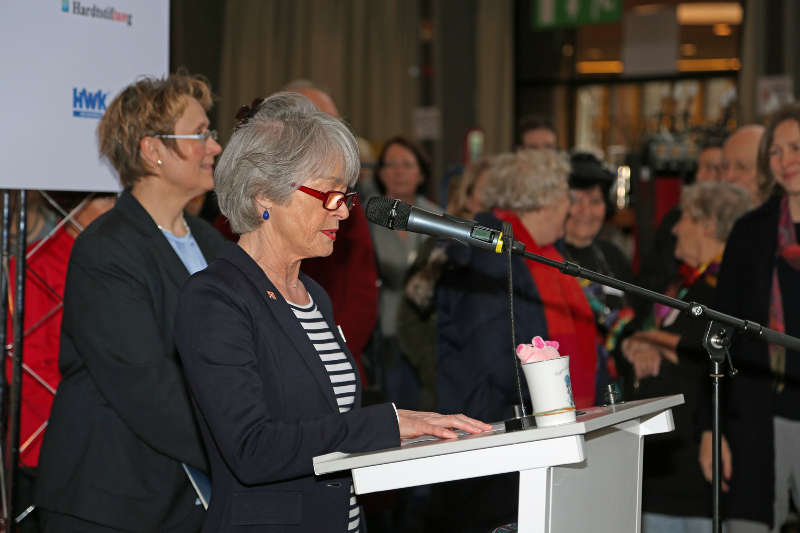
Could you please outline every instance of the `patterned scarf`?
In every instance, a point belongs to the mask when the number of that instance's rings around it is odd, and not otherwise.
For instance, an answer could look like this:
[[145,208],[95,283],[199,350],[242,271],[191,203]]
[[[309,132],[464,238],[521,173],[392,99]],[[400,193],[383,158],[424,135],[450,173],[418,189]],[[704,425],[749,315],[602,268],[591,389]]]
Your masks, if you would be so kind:
[[[683,300],[689,290],[698,280],[702,280],[711,287],[715,288],[717,284],[717,280],[722,258],[721,254],[708,262],[695,269],[681,262],[680,272],[681,276],[666,289],[665,294],[676,299]],[[659,329],[671,325],[678,316],[678,311],[668,306],[656,302],[653,307],[653,312],[655,323],[655,328]]]
[[[777,260],[782,257],[793,270],[800,270],[800,246],[798,242],[788,203],[788,197],[784,196],[781,200],[777,239],[776,260],[773,270],[769,314],[769,328],[785,334],[785,326],[782,297],[779,282]],[[783,391],[785,384],[784,378],[786,363],[786,348],[770,343],[769,348],[770,365],[775,381],[775,389],[779,394]]]

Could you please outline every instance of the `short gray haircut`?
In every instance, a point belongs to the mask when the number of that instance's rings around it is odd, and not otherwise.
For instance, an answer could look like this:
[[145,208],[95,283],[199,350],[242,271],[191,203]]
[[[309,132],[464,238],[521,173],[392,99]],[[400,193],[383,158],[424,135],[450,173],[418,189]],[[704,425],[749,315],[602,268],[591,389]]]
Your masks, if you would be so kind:
[[748,192],[740,186],[724,182],[700,182],[684,188],[681,197],[680,206],[683,212],[696,221],[711,221],[715,223],[717,239],[723,242],[727,240],[735,222],[752,207],[751,199]]
[[523,150],[513,153],[502,154],[493,158],[487,174],[487,181],[480,194],[482,203],[489,208],[497,208],[524,211],[536,210],[556,202],[568,192],[568,178],[570,167],[566,157],[560,153],[548,150]]
[[298,93],[282,92],[270,96],[261,103],[253,116],[237,127],[219,160],[214,173],[215,188],[221,212],[227,217],[233,231],[240,234],[255,230],[264,221],[255,197],[263,196],[282,205],[298,187],[311,180],[322,177],[333,166],[340,164],[345,186],[352,187],[358,179],[360,164],[356,140],[346,124],[340,120],[318,110],[310,100]]

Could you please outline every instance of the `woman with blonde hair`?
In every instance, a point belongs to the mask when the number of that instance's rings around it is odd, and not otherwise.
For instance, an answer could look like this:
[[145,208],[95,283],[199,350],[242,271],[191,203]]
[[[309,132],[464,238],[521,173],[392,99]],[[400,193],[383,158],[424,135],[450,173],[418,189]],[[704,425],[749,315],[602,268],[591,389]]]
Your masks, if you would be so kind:
[[213,188],[213,161],[221,150],[206,114],[211,105],[211,92],[204,80],[180,73],[162,79],[144,78],[127,87],[111,102],[97,129],[101,154],[115,167],[124,189],[114,207],[96,220],[77,237],[70,258],[65,290],[59,367],[61,376],[40,458],[40,472],[35,499],[45,532],[80,531],[84,532],[131,531],[198,532],[205,516],[182,465],[207,470],[206,457],[179,366],[173,339],[173,323],[179,288],[189,275],[205,267],[225,241],[206,223],[183,212],[189,200]]
[[448,201],[447,212],[461,218],[473,218],[477,213],[486,211],[488,207],[482,201],[482,190],[486,183],[488,170],[491,165],[491,158],[485,157],[468,165],[462,174],[454,182],[452,193],[448,195]]

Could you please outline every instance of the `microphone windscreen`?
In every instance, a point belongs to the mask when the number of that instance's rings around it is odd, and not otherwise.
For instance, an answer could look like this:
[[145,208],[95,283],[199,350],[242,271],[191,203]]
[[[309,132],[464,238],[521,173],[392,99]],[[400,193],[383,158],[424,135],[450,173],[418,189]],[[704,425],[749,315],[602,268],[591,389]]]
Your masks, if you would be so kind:
[[406,230],[411,210],[411,206],[401,201],[385,197],[373,197],[368,201],[365,212],[367,220],[380,226],[396,230]]

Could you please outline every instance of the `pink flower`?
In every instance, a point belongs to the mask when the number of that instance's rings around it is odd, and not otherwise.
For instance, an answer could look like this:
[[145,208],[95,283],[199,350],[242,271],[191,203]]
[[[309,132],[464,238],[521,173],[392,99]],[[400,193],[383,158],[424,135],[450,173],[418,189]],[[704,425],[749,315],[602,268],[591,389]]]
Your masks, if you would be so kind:
[[535,362],[551,359],[560,356],[558,349],[560,344],[556,341],[545,341],[539,335],[532,339],[531,344],[521,344],[516,347],[516,352],[522,363]]

